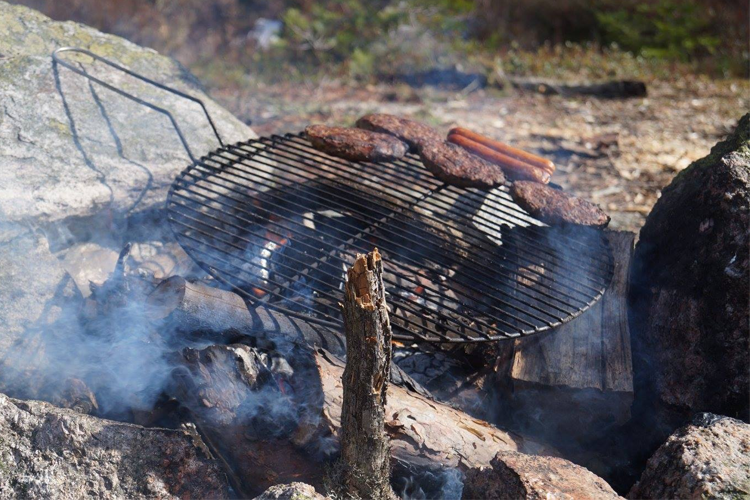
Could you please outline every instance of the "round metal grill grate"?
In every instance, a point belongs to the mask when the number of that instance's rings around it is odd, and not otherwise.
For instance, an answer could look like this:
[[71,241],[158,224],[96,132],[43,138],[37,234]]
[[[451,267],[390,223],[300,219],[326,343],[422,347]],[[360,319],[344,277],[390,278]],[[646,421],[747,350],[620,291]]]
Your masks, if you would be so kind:
[[612,255],[604,231],[578,227],[548,227],[528,215],[510,199],[505,185],[490,192],[447,186],[433,177],[413,154],[397,162],[379,163],[349,162],[314,150],[303,136],[291,134],[243,142],[223,147],[195,162],[180,174],[170,189],[167,205],[169,219],[179,243],[208,273],[244,296],[251,306],[261,304],[335,328],[342,328],[339,307],[345,270],[357,254],[379,248],[384,260],[385,281],[395,338],[404,340],[450,342],[484,341],[506,339],[548,330],[580,314],[600,298],[612,277]]

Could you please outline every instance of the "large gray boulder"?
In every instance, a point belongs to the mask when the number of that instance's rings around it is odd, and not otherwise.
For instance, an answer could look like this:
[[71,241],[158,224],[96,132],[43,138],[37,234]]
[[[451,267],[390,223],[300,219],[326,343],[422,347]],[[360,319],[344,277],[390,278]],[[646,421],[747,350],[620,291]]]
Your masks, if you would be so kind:
[[[205,95],[196,79],[176,61],[122,39],[73,22],[56,22],[31,9],[0,1],[0,391],[18,397],[51,400],[41,388],[69,376],[81,376],[68,370],[86,372],[74,361],[88,357],[94,344],[81,333],[75,318],[76,303],[89,294],[88,281],[102,282],[112,270],[127,230],[140,225],[139,221],[164,203],[169,184],[191,161],[167,117],[89,81],[69,69],[53,64],[51,53],[60,46],[75,46],[93,51],[139,73],[203,100],[226,143],[254,136],[252,131]],[[197,158],[219,145],[199,106],[85,57],[67,53],[66,58],[97,77],[172,112]],[[134,255],[144,261],[152,239],[160,249],[176,248],[169,240],[169,228],[161,227],[159,231],[150,230],[134,248]],[[151,273],[160,278],[174,271],[186,272],[185,266],[170,265],[170,255],[162,256],[153,247]]]
[[696,417],[692,423],[678,430],[664,443],[650,459],[640,480],[631,490],[627,497],[635,499],[660,499],[665,498],[698,499],[710,498],[721,499],[750,498],[750,425],[734,419],[706,413]]
[[18,401],[0,394],[0,496],[5,499],[47,498],[64,499],[93,498],[141,498],[160,499],[183,498],[225,498],[229,496],[225,479],[216,463],[204,454],[201,443],[184,431],[140,427],[99,419],[36,401]]
[[750,317],[748,294],[750,287],[750,130],[750,113],[742,118],[733,134],[712,148],[710,154],[682,171],[663,192],[643,226],[635,252],[631,276],[631,330],[633,339],[637,413],[658,417],[649,427],[661,434],[658,443],[697,412],[707,411],[746,420],[750,419]]
[[[204,101],[224,140],[231,143],[251,137],[251,130],[206,96],[196,79],[176,61],[112,35],[73,22],[56,22],[33,10],[0,2],[0,166],[0,221],[54,221],[73,216],[86,217],[108,210],[114,213],[138,211],[163,202],[168,187],[178,172],[189,164],[189,157],[167,117],[88,81],[65,67],[53,65],[51,53],[60,46],[72,46],[87,49],[157,81],[173,87]],[[65,58],[77,64],[96,77],[172,112],[197,158],[216,147],[218,143],[201,109],[197,104],[163,91],[84,56],[69,54]]]

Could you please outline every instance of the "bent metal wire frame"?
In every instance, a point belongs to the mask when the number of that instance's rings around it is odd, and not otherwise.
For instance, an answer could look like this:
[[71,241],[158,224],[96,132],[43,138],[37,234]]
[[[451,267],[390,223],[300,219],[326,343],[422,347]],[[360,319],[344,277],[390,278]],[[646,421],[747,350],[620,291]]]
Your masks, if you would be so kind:
[[265,305],[286,314],[335,329],[343,328],[339,307],[345,270],[357,254],[378,248],[384,257],[384,280],[395,338],[407,341],[466,342],[502,340],[547,331],[579,315],[599,299],[612,278],[613,260],[605,232],[581,227],[549,227],[529,215],[510,199],[506,185],[488,192],[445,185],[430,174],[414,154],[390,163],[348,162],[313,149],[303,134],[276,135],[224,145],[202,102],[81,49],[61,49],[81,52],[155,86],[200,103],[221,147],[196,160],[171,113],[115,88],[68,63],[63,64],[77,73],[168,116],[193,162],[177,176],[169,191],[166,208],[174,236],[189,255],[214,278],[243,296],[251,307]]

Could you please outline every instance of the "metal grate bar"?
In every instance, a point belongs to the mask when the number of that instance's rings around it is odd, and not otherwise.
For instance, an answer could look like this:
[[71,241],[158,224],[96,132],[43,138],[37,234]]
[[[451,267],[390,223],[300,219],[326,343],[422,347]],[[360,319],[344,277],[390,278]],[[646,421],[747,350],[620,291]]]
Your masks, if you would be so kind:
[[[611,278],[612,262],[605,236],[601,232],[581,233],[545,227],[514,204],[503,187],[489,193],[448,187],[430,175],[415,157],[384,163],[350,162],[316,151],[298,134],[246,141],[221,148],[195,162],[179,175],[168,195],[169,217],[178,240],[203,268],[249,300],[331,328],[342,324],[337,306],[345,261],[377,244],[390,263],[384,280],[389,293],[395,337],[407,340],[454,342],[497,340],[544,331],[578,315],[600,297]],[[258,260],[258,255],[268,255],[267,261]]]
[[[549,252],[539,252],[538,249],[538,241],[536,245],[532,244],[529,245],[528,250],[533,256],[546,259],[547,257],[554,258],[556,257]],[[581,282],[574,278],[567,276],[562,276],[561,278],[571,282],[576,286],[580,286],[594,290],[588,283]],[[438,224],[444,224],[444,221],[439,220],[432,216],[424,214],[418,214],[422,218],[430,219]],[[597,285],[606,285],[601,276],[595,274],[592,277],[593,280],[598,280]],[[236,168],[240,163],[249,167],[253,165],[248,165],[241,160],[235,164],[231,165],[232,168]],[[518,235],[528,242],[532,243],[531,239],[522,233]],[[582,264],[578,266],[580,270],[585,272],[591,265],[584,266]],[[472,243],[465,238],[459,237],[457,239],[464,241],[468,244]],[[277,165],[277,169],[284,171],[285,169],[282,163],[282,167]],[[438,228],[436,230],[441,231],[448,236],[450,234],[445,231]],[[578,254],[573,254],[574,260],[578,260]],[[345,186],[346,190],[351,189],[350,186],[339,184]],[[312,180],[315,177],[310,174],[308,178]],[[518,257],[523,258],[526,256],[520,255],[515,255]],[[457,238],[453,235],[450,235],[453,238]],[[268,180],[273,182],[273,178]],[[344,196],[346,196],[346,192],[344,190]],[[501,229],[498,225],[496,229]],[[257,180],[252,179],[254,183]],[[258,154],[262,154],[261,150]],[[270,162],[266,164],[270,166]],[[352,179],[356,181],[356,177]],[[417,214],[417,211],[412,213]],[[481,257],[486,258],[486,256]],[[253,174],[257,175],[261,174]]]
[[[527,311],[519,309],[514,305],[500,301],[505,305],[512,308],[517,309],[518,312],[531,316],[535,319],[545,322],[550,321],[538,317],[532,314]],[[512,318],[527,325],[532,328],[536,328],[537,326],[521,318],[517,317],[511,315]],[[420,285],[416,281],[408,279],[410,278],[403,276],[402,277],[405,281],[409,281],[415,285]],[[540,308],[539,311],[552,317],[558,321],[562,320],[551,315],[547,312]],[[355,257],[357,255],[355,253],[350,251],[345,251],[346,254],[351,257]],[[245,238],[244,238],[238,236],[236,237],[250,244],[253,244],[253,242]],[[355,247],[363,251],[367,251],[367,249],[364,245],[360,245]],[[445,300],[450,298],[448,297],[436,290],[435,289],[435,293],[442,296]],[[242,248],[232,244],[231,242],[225,242],[231,246],[235,246],[238,250],[242,250]],[[216,217],[205,215],[211,218],[218,222],[222,221]],[[284,229],[298,233],[299,231],[295,231],[291,228],[285,227]],[[385,281],[391,284],[397,284],[390,280],[389,281],[386,276]],[[332,248],[331,252],[332,251],[336,251],[341,245],[339,246]],[[202,223],[202,221],[192,218],[196,223]],[[294,277],[286,276],[284,278],[288,278],[290,282]],[[274,232],[279,236],[283,236],[283,234],[277,231],[278,232]],[[364,242],[361,238],[351,238],[349,241],[356,239],[358,239]],[[188,207],[182,206],[190,210],[195,210]],[[238,229],[243,229],[239,226],[234,226]],[[275,207],[279,206],[276,204],[271,204]],[[328,273],[330,277],[335,277],[329,273]],[[316,263],[320,263],[319,259]],[[512,327],[515,325],[507,325]],[[333,247],[332,243],[329,245]],[[207,236],[211,236],[208,233]],[[489,327],[491,325],[485,325]],[[177,196],[182,196],[178,194]],[[211,208],[206,206],[206,208]],[[220,229],[217,230],[221,231]]]
[[[587,303],[583,300],[566,294],[564,295],[571,300],[577,301],[581,304]],[[490,272],[494,270],[477,262],[474,262],[478,265],[484,268],[484,270]],[[255,180],[256,183],[262,185],[269,186],[268,184]],[[273,203],[269,203],[275,208],[280,208],[280,205]],[[504,264],[500,263],[499,266],[503,269],[509,269]],[[337,203],[336,205],[340,208],[346,208],[342,205]],[[533,269],[529,269],[530,272],[536,273],[537,271]],[[549,297],[559,301],[561,300],[553,296]],[[224,170],[215,169],[218,171],[224,172]],[[227,181],[234,183],[234,181],[229,180]],[[310,198],[303,196],[301,196],[306,199]],[[517,255],[517,252],[514,252],[514,255]],[[569,307],[570,307],[570,304],[565,304]],[[544,286],[543,282],[540,284]],[[577,292],[576,289],[572,291]],[[553,306],[555,305],[547,304],[549,305]],[[229,173],[233,176],[234,174]],[[419,243],[416,244],[421,246]],[[578,292],[579,293],[583,294],[582,292]],[[241,175],[237,177],[242,177]],[[400,245],[402,248],[404,246]],[[298,206],[298,204],[294,204]]]
[[[586,284],[581,284],[582,286],[586,286]],[[255,180],[256,182],[258,181],[256,180]],[[241,177],[243,176],[238,176]]]
[[[337,158],[329,156],[324,156],[316,150],[298,134],[296,135],[286,134],[290,140],[285,143],[277,145],[279,149],[289,146],[294,148],[297,153],[305,153],[318,162],[322,161],[336,164],[336,166],[354,170],[359,169],[359,172],[364,172],[364,168],[369,169],[377,169],[381,172],[388,173],[395,181],[391,189],[399,189],[399,185],[407,182],[414,177],[406,177],[402,175],[403,170],[396,170],[393,166],[402,166],[408,171],[425,171],[419,159],[413,155],[408,155],[401,159],[388,163],[369,163],[363,162],[353,163]],[[493,191],[493,193],[501,192],[507,201],[503,202],[503,211],[498,215],[512,214],[512,217],[519,219],[536,227],[543,227],[544,225],[530,216],[511,200],[507,186],[502,186]],[[466,189],[448,186],[448,190],[452,190],[461,194],[467,193],[475,197],[488,192],[471,189]],[[567,242],[581,249],[588,250],[579,239],[563,236]],[[603,258],[598,262],[611,265],[609,260]],[[480,214],[479,218],[483,218],[488,222],[492,222]],[[262,138],[258,141],[267,141],[270,139]],[[600,245],[601,250],[605,249],[605,245]],[[493,198],[497,202],[503,199]],[[253,141],[249,141],[241,144],[248,144]],[[420,180],[425,178],[420,176]]]
[[[309,160],[299,165],[286,165],[291,167],[295,170],[302,168],[306,170],[308,175],[315,176],[314,165],[326,162],[339,169],[346,168],[340,174],[343,178],[343,174],[348,174],[346,178],[355,181],[363,175],[365,175],[371,170],[375,170],[381,172],[386,164],[382,163],[348,163],[343,160],[329,157],[322,157],[319,152],[312,150],[315,154],[310,153],[306,150],[296,148],[296,150],[287,155],[279,155],[287,160],[300,161],[300,156],[303,156]],[[392,179],[396,181],[388,185],[389,191],[404,192],[399,186],[398,181],[404,180],[396,176],[383,176],[383,178]],[[519,222],[514,214],[513,218],[508,218],[505,213],[505,209],[496,213],[503,222],[515,225]],[[518,211],[517,214],[533,221],[526,213],[526,215],[511,201],[503,205],[503,208],[508,207],[517,207],[512,210]],[[273,152],[276,156],[281,151],[286,151],[285,146],[288,144],[278,144]],[[605,265],[610,263],[605,259],[599,259],[596,253],[592,253],[592,257]],[[562,238],[566,238],[573,245],[581,245],[581,242],[562,235]],[[262,154],[265,150],[265,145],[251,152],[254,154]],[[434,205],[444,208],[450,208],[450,206],[441,200],[435,200],[441,202]],[[536,245],[530,245],[531,250],[544,252],[544,248],[535,248]],[[463,209],[461,212],[467,215],[474,215],[470,210]],[[588,262],[583,262],[582,269],[587,269],[591,267]],[[490,219],[480,216],[478,217],[484,220],[484,224],[491,223]],[[239,146],[250,146],[250,140],[246,143],[240,143]],[[466,190],[467,193],[472,193],[476,196],[476,192]],[[508,200],[511,200],[508,194],[504,193]],[[495,224],[495,230],[499,229],[499,225]],[[531,231],[537,231],[536,227],[532,227]],[[548,251],[547,251],[548,256],[555,256]],[[582,250],[589,250],[584,247],[578,247]],[[606,250],[602,246],[599,250]],[[537,221],[534,221],[535,224],[541,224]],[[412,169],[417,168],[412,165]]]

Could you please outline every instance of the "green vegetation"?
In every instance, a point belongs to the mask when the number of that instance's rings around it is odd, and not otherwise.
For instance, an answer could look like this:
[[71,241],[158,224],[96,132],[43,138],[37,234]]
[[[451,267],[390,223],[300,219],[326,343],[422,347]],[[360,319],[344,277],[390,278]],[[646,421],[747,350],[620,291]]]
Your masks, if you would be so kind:
[[[80,21],[170,54],[208,80],[223,78],[227,86],[240,85],[257,76],[268,81],[313,81],[333,77],[370,81],[437,68],[453,68],[465,72],[493,75],[500,68],[504,73],[577,79],[594,78],[661,78],[699,72],[714,77],[745,77],[748,72],[748,3],[731,0],[270,0],[185,0],[175,1],[131,0],[13,0],[40,8],[54,18]],[[260,18],[282,21],[283,28],[271,46],[259,47],[251,33]]]
[[710,32],[710,19],[704,15],[704,11],[696,1],[661,0],[654,3],[641,4],[630,10],[621,8],[610,12],[597,12],[597,19],[603,31],[609,40],[618,44],[625,49],[647,57],[687,61],[701,55],[711,55],[720,45],[720,38]]
[[[600,78],[608,77],[665,77],[686,72],[704,72],[717,76],[740,76],[746,73],[748,52],[721,37],[725,30],[721,23],[727,12],[713,9],[711,0],[657,0],[648,2],[571,0],[554,3],[547,0],[516,2],[509,0],[486,3],[472,0],[414,0],[400,1],[378,0],[313,1],[289,2],[281,17],[285,25],[280,38],[272,49],[255,55],[254,62],[265,75],[289,77],[288,63],[307,78],[314,78],[318,72],[362,79],[369,79],[442,66],[457,67],[465,71],[491,73],[499,67],[506,73],[554,77]],[[517,36],[512,26],[523,25],[524,33]],[[548,40],[563,37],[559,42]]]

